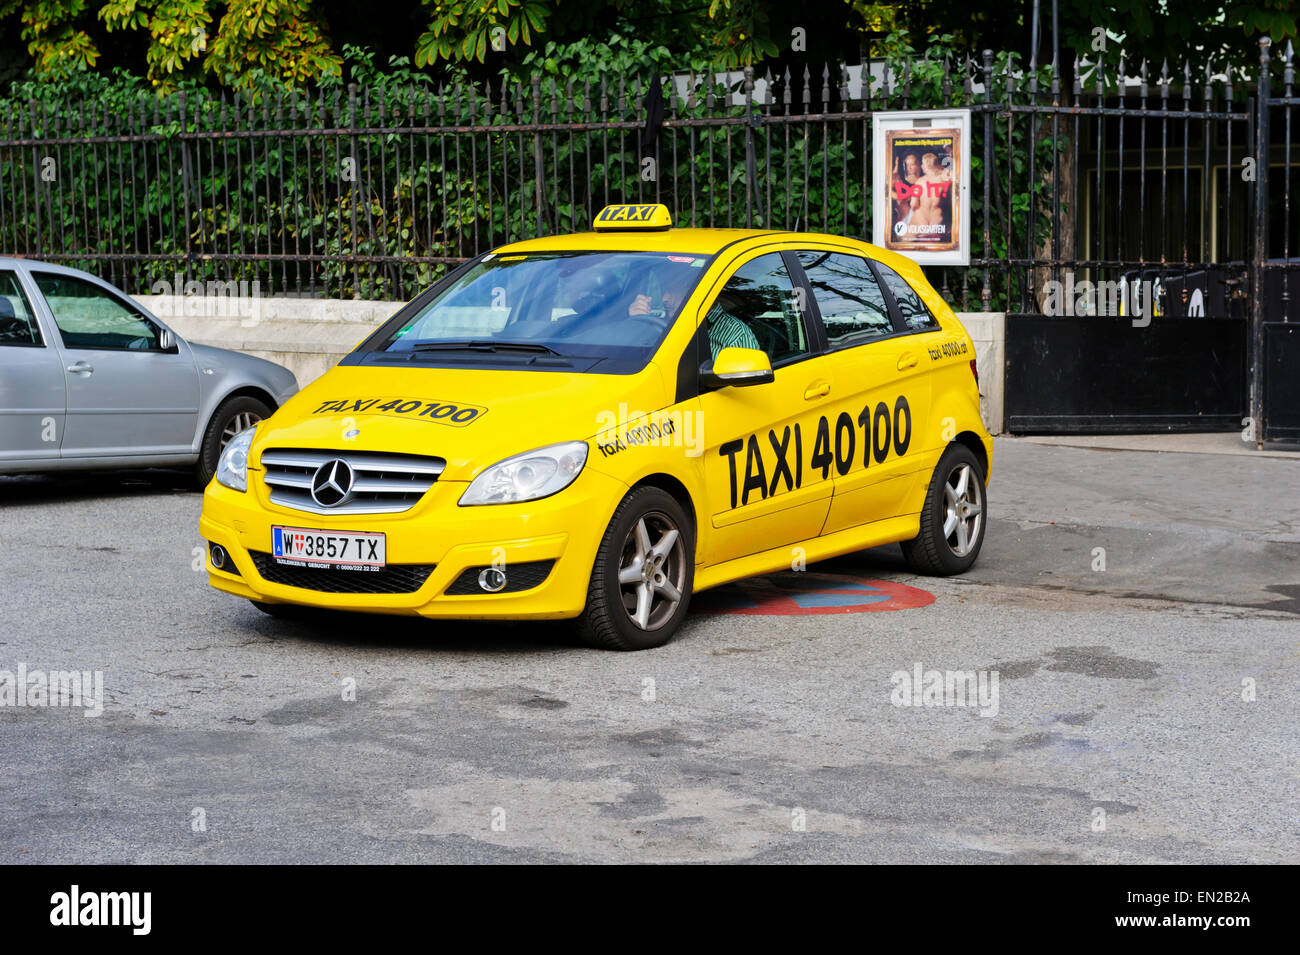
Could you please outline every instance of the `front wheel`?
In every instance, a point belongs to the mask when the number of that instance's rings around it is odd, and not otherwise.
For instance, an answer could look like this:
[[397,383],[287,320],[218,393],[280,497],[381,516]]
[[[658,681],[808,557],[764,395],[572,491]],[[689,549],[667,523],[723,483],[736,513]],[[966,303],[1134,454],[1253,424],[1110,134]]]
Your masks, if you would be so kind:
[[946,576],[963,573],[975,563],[982,545],[986,524],[986,502],[984,472],[976,456],[965,445],[953,444],[944,453],[932,476],[924,504],[917,538],[902,543],[903,553],[910,567],[919,574]]
[[654,648],[668,642],[686,615],[693,586],[694,554],[693,526],[680,504],[667,492],[655,487],[638,487],[620,503],[606,531],[593,566],[586,607],[576,626],[583,641],[594,648],[628,651]]
[[257,424],[272,414],[271,409],[261,401],[250,397],[240,396],[228,399],[219,406],[210,420],[200,445],[199,457],[194,470],[195,478],[201,487],[206,487],[215,474],[221,452],[232,438],[240,432]]

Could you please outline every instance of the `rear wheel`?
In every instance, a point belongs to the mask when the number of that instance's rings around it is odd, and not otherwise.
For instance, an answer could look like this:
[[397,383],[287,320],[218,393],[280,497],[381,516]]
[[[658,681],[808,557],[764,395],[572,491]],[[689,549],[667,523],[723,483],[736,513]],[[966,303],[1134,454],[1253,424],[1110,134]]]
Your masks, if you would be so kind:
[[962,444],[952,444],[944,453],[932,476],[925,500],[917,538],[902,543],[903,553],[912,569],[919,573],[938,576],[961,574],[975,563],[982,545],[986,523],[986,501],[983,469],[973,452]]
[[206,487],[215,474],[221,452],[232,438],[242,431],[257,424],[271,415],[272,411],[265,403],[247,396],[239,396],[228,399],[219,406],[210,420],[201,444],[199,457],[194,470],[195,478],[202,487]]
[[606,531],[593,566],[586,607],[576,626],[580,637],[591,647],[622,651],[654,648],[668,642],[686,615],[693,586],[694,546],[692,524],[679,503],[665,491],[654,487],[641,487],[629,493],[618,507]]

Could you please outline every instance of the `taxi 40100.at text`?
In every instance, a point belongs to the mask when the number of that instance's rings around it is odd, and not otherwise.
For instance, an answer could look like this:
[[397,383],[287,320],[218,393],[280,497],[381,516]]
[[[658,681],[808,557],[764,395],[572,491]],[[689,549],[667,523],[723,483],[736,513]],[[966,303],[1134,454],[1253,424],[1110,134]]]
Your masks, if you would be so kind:
[[911,261],[858,241],[826,235],[748,230],[674,229],[663,205],[607,206],[590,233],[522,241],[476,257],[418,296],[329,371],[268,418],[229,441],[206,493],[201,521],[211,584],[277,615],[303,606],[445,618],[573,619],[587,643],[611,649],[644,649],[665,643],[684,619],[692,591],[790,567],[795,553],[808,562],[897,541],[915,571],[956,574],[972,566],[982,545],[992,440],[981,422],[973,346],[952,312]]

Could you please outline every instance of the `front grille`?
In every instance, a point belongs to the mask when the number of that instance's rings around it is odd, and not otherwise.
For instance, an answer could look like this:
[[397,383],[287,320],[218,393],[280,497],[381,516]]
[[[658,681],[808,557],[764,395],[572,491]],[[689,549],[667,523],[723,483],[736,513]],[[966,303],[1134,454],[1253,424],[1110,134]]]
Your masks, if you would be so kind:
[[252,551],[251,555],[259,575],[268,582],[321,592],[347,594],[410,594],[420,589],[434,569],[435,565],[425,564],[389,565],[379,571],[360,571],[312,568],[281,564],[269,553]]
[[[446,461],[441,458],[409,454],[297,449],[267,449],[260,457],[271,502],[298,510],[321,514],[357,514],[398,513],[408,510],[428,491],[445,467]],[[348,466],[354,478],[348,495],[337,503],[327,502],[329,506],[322,505],[312,494],[313,481],[320,468],[335,461],[342,461]]]
[[[506,575],[506,587],[492,593],[498,594],[518,592],[534,588],[544,582],[551,570],[555,560],[540,561],[509,564],[502,568]],[[486,566],[468,568],[462,572],[444,592],[449,596],[474,595],[489,593],[481,588],[478,582],[478,575]]]

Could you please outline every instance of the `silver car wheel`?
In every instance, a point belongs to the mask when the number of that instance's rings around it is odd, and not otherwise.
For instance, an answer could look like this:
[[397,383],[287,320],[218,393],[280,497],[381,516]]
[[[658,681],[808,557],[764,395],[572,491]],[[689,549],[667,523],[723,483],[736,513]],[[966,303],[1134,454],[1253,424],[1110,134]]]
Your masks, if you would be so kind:
[[950,472],[944,486],[944,502],[945,512],[943,534],[950,549],[956,557],[965,557],[979,540],[983,521],[983,506],[979,479],[970,465],[960,464]]
[[682,599],[686,569],[685,558],[680,531],[672,520],[662,512],[652,511],[642,516],[633,527],[625,542],[618,576],[620,591],[624,607],[634,625],[642,630],[657,629],[671,618]]
[[261,416],[253,412],[240,412],[231,419],[223,431],[220,442],[220,448],[224,449],[231,439],[241,432],[256,425],[263,420]]

